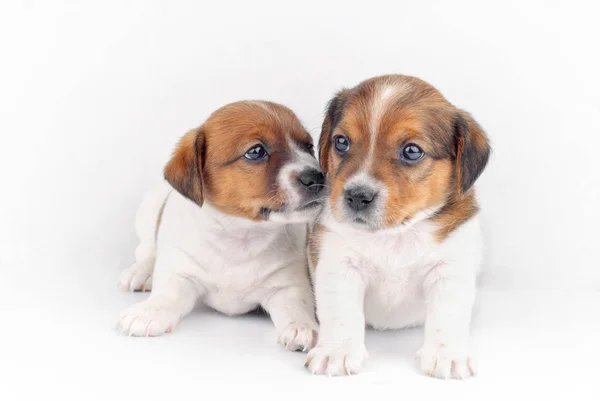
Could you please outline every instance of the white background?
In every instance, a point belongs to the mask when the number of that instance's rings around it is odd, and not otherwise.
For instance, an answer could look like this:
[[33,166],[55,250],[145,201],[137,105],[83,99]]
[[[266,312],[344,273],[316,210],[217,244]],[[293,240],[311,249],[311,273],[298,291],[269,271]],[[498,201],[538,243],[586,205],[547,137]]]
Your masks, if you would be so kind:
[[[108,399],[206,397],[201,391],[298,397],[344,396],[382,390],[401,399],[406,392],[436,396],[498,395],[512,392],[592,397],[600,353],[600,260],[598,256],[600,217],[600,67],[598,5],[597,1],[452,2],[415,1],[332,3],[293,2],[111,1],[95,2],[25,1],[0,4],[0,400],[29,399],[35,395]],[[264,99],[284,103],[295,111],[313,135],[318,134],[326,101],[339,89],[375,75],[392,73],[413,74],[435,85],[452,103],[471,112],[489,133],[494,151],[489,166],[478,183],[487,250],[473,330],[481,367],[480,376],[464,383],[444,382],[422,377],[411,360],[422,339],[421,330],[367,334],[371,360],[364,375],[332,380],[308,375],[302,368],[303,355],[285,353],[274,345],[274,332],[268,319],[251,316],[230,319],[202,310],[186,319],[172,335],[156,339],[119,338],[111,329],[120,310],[146,295],[120,293],[115,285],[119,272],[132,262],[135,243],[132,217],[144,190],[157,179],[177,139],[223,104],[240,99]]]

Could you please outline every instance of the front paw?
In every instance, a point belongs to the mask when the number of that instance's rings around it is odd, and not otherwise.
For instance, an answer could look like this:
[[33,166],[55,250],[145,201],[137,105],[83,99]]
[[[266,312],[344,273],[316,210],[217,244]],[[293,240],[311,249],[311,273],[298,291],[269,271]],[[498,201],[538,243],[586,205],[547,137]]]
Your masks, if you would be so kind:
[[463,351],[465,347],[454,348],[446,344],[439,344],[426,344],[418,351],[416,356],[420,363],[420,367],[424,373],[430,376],[445,379],[453,378],[456,379],[465,379],[476,374],[476,369],[474,361],[467,351]]
[[154,260],[144,260],[146,261],[136,262],[122,272],[119,278],[119,285],[122,290],[139,292],[137,291],[147,292],[151,291],[152,285],[152,277],[154,264]]
[[313,348],[317,340],[317,331],[313,326],[306,324],[298,324],[292,323],[279,333],[278,334],[278,343],[284,346],[286,350],[295,351],[300,350],[304,352]]
[[175,325],[181,319],[180,310],[167,303],[150,299],[133,305],[122,313],[117,323],[117,330],[122,334],[130,336],[158,336],[172,331]]
[[319,344],[309,352],[305,365],[312,374],[324,374],[330,376],[351,375],[361,371],[368,357],[364,344],[357,344],[347,342],[335,344]]

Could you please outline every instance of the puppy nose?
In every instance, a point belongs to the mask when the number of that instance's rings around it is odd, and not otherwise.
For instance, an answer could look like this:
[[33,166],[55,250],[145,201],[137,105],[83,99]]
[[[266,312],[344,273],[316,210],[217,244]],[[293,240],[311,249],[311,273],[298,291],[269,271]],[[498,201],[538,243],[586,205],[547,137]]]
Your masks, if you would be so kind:
[[348,205],[354,210],[359,211],[366,209],[371,203],[375,199],[376,195],[375,191],[371,189],[363,187],[357,187],[345,191],[345,198]]
[[301,172],[298,176],[298,181],[310,192],[315,194],[319,192],[323,189],[325,180],[323,173],[317,170],[313,169],[308,169]]

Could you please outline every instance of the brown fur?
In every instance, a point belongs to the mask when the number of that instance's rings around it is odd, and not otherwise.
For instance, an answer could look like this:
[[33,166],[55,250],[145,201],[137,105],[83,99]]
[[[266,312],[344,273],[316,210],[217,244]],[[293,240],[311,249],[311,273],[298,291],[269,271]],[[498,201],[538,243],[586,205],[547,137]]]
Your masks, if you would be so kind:
[[439,242],[443,241],[446,237],[462,224],[467,221],[479,211],[479,207],[476,200],[474,190],[472,189],[465,194],[452,197],[440,211],[432,219],[439,227],[436,233],[436,240]]
[[202,207],[204,199],[203,192],[203,184],[204,180],[202,171],[204,142],[205,136],[202,128],[197,128],[191,130],[181,138],[176,148],[170,161],[165,168],[165,176],[172,186]]
[[[291,153],[285,135],[289,135],[299,146],[305,146],[311,143],[311,138],[292,111],[281,105],[269,102],[243,101],[227,105],[214,112],[201,127],[187,133],[180,141],[165,169],[165,177],[176,190],[201,206],[204,200],[222,212],[255,220],[261,220],[263,208],[276,209],[281,208],[286,201],[284,193],[277,186],[276,179],[281,167],[290,157]],[[269,155],[268,162],[252,163],[244,159],[244,153],[259,142],[267,148]]]
[[[471,187],[487,163],[489,152],[488,140],[481,128],[469,114],[453,106],[433,87],[420,79],[398,75],[371,78],[351,89],[343,90],[330,102],[322,128],[320,142],[320,161],[322,169],[327,172],[331,188],[330,205],[334,216],[340,218],[337,201],[343,193],[346,181],[365,165],[372,139],[375,140],[373,158],[369,173],[384,184],[388,191],[383,228],[398,226],[420,211],[446,202],[446,206],[437,214],[435,220],[440,226],[440,240],[473,215],[477,208]],[[420,162],[413,164],[405,163],[398,159],[402,146],[413,142],[423,149],[426,155]],[[345,134],[351,141],[350,151],[341,157],[333,148],[332,139],[339,134]],[[385,102],[380,100],[385,87],[393,89]],[[376,120],[375,133],[372,137],[372,120]]]
[[310,271],[313,272],[318,264],[322,238],[326,230],[326,226],[319,224],[315,224],[311,231],[309,233],[307,250],[309,266]]

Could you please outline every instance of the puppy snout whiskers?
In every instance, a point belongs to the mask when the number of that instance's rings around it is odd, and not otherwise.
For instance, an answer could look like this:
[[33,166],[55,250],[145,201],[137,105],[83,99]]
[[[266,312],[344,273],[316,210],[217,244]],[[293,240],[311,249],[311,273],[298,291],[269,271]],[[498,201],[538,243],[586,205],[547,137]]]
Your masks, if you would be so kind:
[[361,211],[367,209],[371,205],[377,194],[374,190],[364,187],[357,187],[345,191],[345,199],[347,204],[353,209],[357,211]]
[[322,190],[324,186],[325,180],[323,173],[315,169],[307,169],[298,174],[298,182],[309,192],[314,194],[318,193]]

